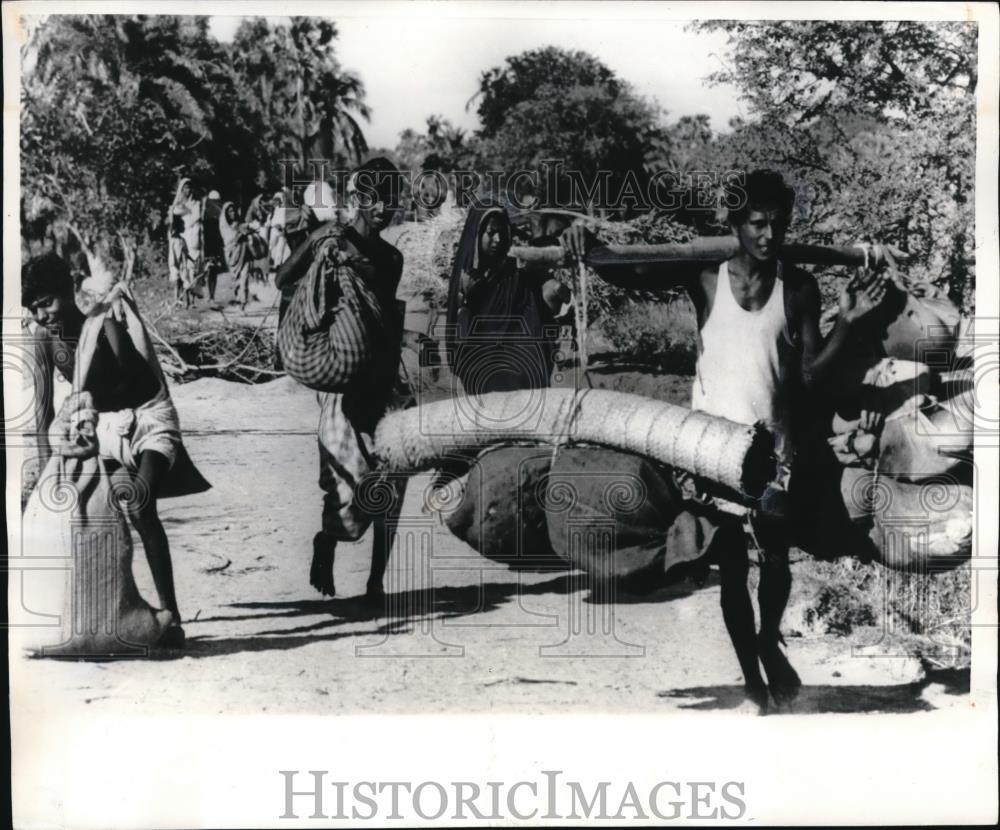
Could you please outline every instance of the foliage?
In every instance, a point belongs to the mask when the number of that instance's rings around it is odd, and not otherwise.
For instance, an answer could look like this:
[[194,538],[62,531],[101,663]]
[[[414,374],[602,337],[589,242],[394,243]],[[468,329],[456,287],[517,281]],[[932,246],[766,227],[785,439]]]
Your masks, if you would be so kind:
[[[693,228],[677,223],[672,216],[661,213],[648,213],[625,222],[595,221],[595,232],[600,241],[607,244],[652,244],[689,241],[694,235]],[[609,319],[633,302],[651,303],[671,302],[677,291],[651,291],[620,288],[595,277],[588,282],[588,318],[591,323],[609,324]],[[555,276],[567,285],[574,285],[578,279],[574,268],[560,268],[555,270]]]
[[700,30],[724,30],[730,34],[731,62],[708,80],[736,84],[752,106],[753,120],[737,121],[702,156],[709,170],[770,166],[781,170],[799,187],[798,238],[819,243],[846,243],[868,240],[895,244],[910,254],[909,270],[916,276],[948,287],[953,298],[969,310],[974,280],[974,164],[976,63],[976,29],[972,24],[899,22],[709,22],[698,24]]
[[600,330],[614,352],[640,364],[668,369],[671,373],[683,375],[693,374],[697,355],[696,342],[696,323],[693,309],[684,298],[674,297],[665,302],[642,302],[628,301],[613,314],[607,315],[600,320]]
[[819,634],[855,635],[860,642],[868,640],[920,658],[939,667],[963,668],[968,666],[971,654],[971,603],[975,594],[972,587],[973,572],[968,562],[950,571],[935,573],[905,573],[889,570],[879,564],[860,562],[846,555],[834,562],[808,561],[808,568],[796,569],[792,599],[787,617],[793,630],[801,625],[806,631]]
[[284,183],[278,162],[298,161],[306,175],[311,172],[304,167],[310,159],[326,159],[336,170],[361,159],[368,147],[359,120],[370,118],[363,83],[357,75],[342,68],[335,56],[336,26],[332,21],[293,16],[289,25],[272,25],[264,18],[246,18],[240,24],[229,50],[237,83],[248,95],[248,104],[264,127],[257,139],[272,167],[258,170],[258,186],[274,186]]
[[66,220],[82,240],[116,261],[128,260],[143,232],[160,224],[151,207],[168,202],[180,167],[225,166],[226,157],[212,137],[229,119],[217,104],[219,89],[227,80],[207,53],[205,29],[180,18],[84,15],[51,17],[35,28],[23,54],[25,68],[22,98],[21,138],[23,211],[26,219],[58,215]]
[[[642,188],[648,177],[645,161],[647,145],[660,128],[661,112],[657,106],[640,98],[631,87],[595,58],[583,52],[572,52],[549,46],[507,58],[505,65],[483,72],[475,101],[482,126],[478,134],[483,141],[482,161],[491,168],[511,173],[518,170],[541,171],[546,160],[559,160],[564,171],[578,171],[586,188],[596,181],[599,171],[606,173],[612,199],[631,177]],[[560,187],[560,199],[571,197],[566,176],[547,171]]]
[[423,134],[408,128],[401,133],[395,152],[403,169],[415,172],[423,170],[437,170],[445,172],[471,168],[475,164],[478,145],[476,138],[464,130],[455,126],[447,119],[440,115],[431,115],[426,118],[426,129]]
[[977,30],[974,24],[906,21],[707,21],[695,25],[700,31],[727,31],[733,51],[730,64],[708,78],[710,82],[734,84],[742,90],[755,113],[784,116],[795,124],[807,123],[822,113],[849,110],[893,118],[932,118],[945,100],[957,104],[976,91]]
[[314,154],[355,158],[367,148],[357,119],[368,117],[361,80],[341,68],[335,58],[336,29],[331,23],[293,17],[289,26],[273,26],[261,17],[243,22],[232,45],[219,44],[208,32],[207,18],[160,15],[57,15],[35,22],[22,52],[23,82],[21,95],[22,223],[28,234],[52,233],[53,223],[64,222],[107,263],[141,266],[136,247],[151,234],[162,241],[164,216],[180,175],[191,176],[244,206],[262,185],[272,189],[282,183],[281,160],[310,158]]

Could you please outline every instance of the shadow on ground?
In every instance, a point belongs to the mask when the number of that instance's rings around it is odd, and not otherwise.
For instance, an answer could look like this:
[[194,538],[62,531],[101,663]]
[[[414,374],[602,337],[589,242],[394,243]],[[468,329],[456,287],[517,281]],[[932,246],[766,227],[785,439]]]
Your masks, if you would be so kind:
[[[909,713],[934,710],[936,707],[923,697],[923,692],[931,685],[942,685],[948,695],[964,695],[970,691],[970,673],[968,669],[929,670],[923,680],[899,685],[827,685],[803,686],[798,697],[792,706],[781,711],[788,714],[814,714]],[[720,685],[692,687],[660,692],[658,697],[691,702],[678,704],[681,709],[705,711],[717,711],[736,708],[745,700],[742,685]]]
[[[381,606],[373,606],[361,597],[341,599],[235,603],[226,607],[253,612],[248,614],[212,616],[185,623],[189,631],[200,623],[224,621],[283,620],[329,614],[331,618],[304,625],[278,628],[256,632],[247,636],[222,638],[189,636],[183,652],[164,654],[161,659],[196,658],[248,652],[289,649],[350,637],[403,634],[412,631],[412,623],[431,619],[438,621],[473,615],[494,610],[507,603],[529,595],[565,595],[579,588],[568,574],[536,584],[516,582],[491,583],[463,586],[443,586],[388,594]],[[329,630],[365,622],[384,622],[371,629],[351,628],[345,631]]]

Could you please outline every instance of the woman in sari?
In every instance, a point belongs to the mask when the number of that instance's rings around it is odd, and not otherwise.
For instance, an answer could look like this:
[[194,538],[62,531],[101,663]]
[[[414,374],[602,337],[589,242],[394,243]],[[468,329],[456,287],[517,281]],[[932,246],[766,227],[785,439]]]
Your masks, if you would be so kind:
[[196,278],[200,275],[203,269],[203,208],[202,201],[195,196],[190,179],[182,178],[179,183],[170,211],[171,217],[179,216],[185,225],[182,235],[190,258],[192,262],[192,270]]
[[470,208],[460,241],[449,288],[448,310],[449,352],[453,371],[459,377],[467,394],[549,387],[556,346],[555,323],[569,301],[570,291],[555,279],[548,279],[519,268],[508,255],[511,244],[511,224],[506,210],[498,204]]
[[176,302],[183,300],[186,308],[190,308],[193,302],[194,295],[193,284],[194,276],[193,271],[194,263],[190,256],[183,235],[184,228],[181,216],[172,216],[168,268],[169,279],[175,288]]
[[252,262],[249,276],[257,282],[265,282],[265,274],[269,271],[267,238],[267,228],[269,220],[269,213],[263,201],[263,194],[259,194],[251,200],[244,217],[244,224],[249,232],[247,240],[249,244]]
[[244,309],[248,301],[248,280],[253,261],[249,238],[253,231],[238,222],[236,207],[232,202],[226,202],[219,219],[219,229],[223,242],[225,260],[234,283],[236,300]]
[[271,201],[272,210],[267,223],[267,240],[271,270],[275,272],[287,259],[290,255],[291,251],[286,235],[286,197],[284,191],[277,191]]

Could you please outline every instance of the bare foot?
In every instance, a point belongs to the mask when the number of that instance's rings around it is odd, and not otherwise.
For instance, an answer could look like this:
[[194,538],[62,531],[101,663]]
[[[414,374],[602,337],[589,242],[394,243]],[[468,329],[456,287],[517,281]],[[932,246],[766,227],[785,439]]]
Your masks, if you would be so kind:
[[386,608],[386,596],[382,585],[374,585],[368,584],[363,600],[364,604],[369,610],[378,613],[384,613]]
[[768,713],[769,704],[767,690],[765,689],[755,689],[749,686],[745,688],[745,697],[743,701],[735,707],[729,710],[737,714],[756,716],[762,716]]
[[314,538],[313,544],[314,550],[310,573],[310,584],[325,596],[335,596],[335,588],[333,571],[334,565],[336,543],[321,531]]
[[760,660],[766,674],[771,695],[780,707],[787,707],[798,695],[801,688],[801,680],[783,652],[777,642],[767,643],[761,642],[759,646],[760,650]]
[[185,644],[185,633],[180,624],[180,615],[165,609],[156,612],[156,621],[164,626],[162,633],[156,643],[156,648],[169,649],[182,649]]

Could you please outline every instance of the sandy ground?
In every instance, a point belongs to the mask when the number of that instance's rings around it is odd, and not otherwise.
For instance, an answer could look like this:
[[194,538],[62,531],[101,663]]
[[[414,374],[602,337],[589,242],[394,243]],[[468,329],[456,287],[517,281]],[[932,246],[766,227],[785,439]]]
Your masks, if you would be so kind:
[[[438,515],[424,507],[429,476],[411,479],[403,509],[400,539],[387,573],[388,608],[375,616],[358,601],[368,573],[371,535],[338,549],[335,573],[338,597],[324,599],[307,584],[312,536],[318,528],[320,505],[315,429],[319,410],[313,393],[283,378],[257,387],[208,378],[173,388],[191,457],[214,486],[205,494],[161,501],[159,510],[171,542],[179,598],[188,640],[184,654],[166,659],[107,662],[59,662],[12,657],[22,693],[38,704],[51,699],[71,711],[223,713],[228,712],[335,713],[438,712],[659,712],[683,709],[709,710],[731,708],[740,698],[740,673],[722,622],[717,579],[700,588],[684,583],[637,602],[591,603],[585,575],[575,572],[519,573],[484,559],[450,534]],[[785,623],[789,656],[805,683],[795,712],[917,712],[966,703],[968,676],[928,677],[914,658],[860,655],[855,646],[878,640],[878,632],[849,637],[817,634],[801,623],[809,597],[794,595]],[[135,559],[136,577],[145,596],[155,597],[140,544]],[[685,379],[663,378],[681,397]],[[245,317],[251,323],[265,312],[255,303]]]

